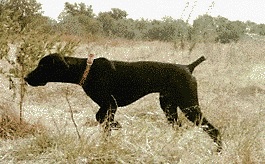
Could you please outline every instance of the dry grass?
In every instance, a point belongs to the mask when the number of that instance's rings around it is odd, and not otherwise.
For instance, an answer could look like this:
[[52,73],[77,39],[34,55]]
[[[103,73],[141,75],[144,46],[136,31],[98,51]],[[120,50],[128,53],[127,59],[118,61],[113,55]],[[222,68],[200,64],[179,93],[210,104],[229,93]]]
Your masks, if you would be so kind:
[[[265,56],[264,41],[246,41],[236,44],[196,44],[190,55],[188,46],[183,50],[177,50],[173,48],[173,44],[157,42],[142,42],[120,41],[115,40],[114,42],[108,41],[92,42],[88,45],[81,46],[74,56],[84,57],[89,53],[94,53],[99,56],[103,56],[111,59],[132,61],[143,60],[153,60],[176,63],[189,63],[202,55],[206,56],[207,60],[197,68],[194,73],[199,83],[199,97],[203,112],[210,122],[221,130],[223,142],[223,149],[221,153],[215,153],[216,146],[206,133],[200,128],[194,126],[179,112],[183,127],[173,128],[167,125],[165,117],[159,106],[157,94],[151,94],[128,106],[119,109],[115,118],[122,124],[123,128],[113,132],[110,137],[104,136],[102,128],[95,122],[95,114],[99,107],[88,98],[79,86],[68,84],[49,84],[44,87],[33,88],[29,86],[25,104],[25,118],[28,123],[40,123],[46,127],[46,131],[21,138],[0,141],[0,163],[186,163],[263,163],[265,159],[265,130],[264,126],[265,110],[264,102],[265,98],[265,74]],[[65,93],[68,87],[71,93],[68,98],[74,113],[74,118],[81,136],[79,141],[71,116]],[[9,93],[6,89],[0,97],[8,97]],[[8,87],[3,78],[1,88]],[[2,108],[9,110],[7,105]]]
[[0,119],[0,138],[5,139],[15,139],[28,136],[30,135],[31,136],[42,132],[44,129],[41,125],[37,123],[33,124],[28,123],[24,121],[21,122],[19,117],[7,104],[4,104],[0,105],[1,112]]

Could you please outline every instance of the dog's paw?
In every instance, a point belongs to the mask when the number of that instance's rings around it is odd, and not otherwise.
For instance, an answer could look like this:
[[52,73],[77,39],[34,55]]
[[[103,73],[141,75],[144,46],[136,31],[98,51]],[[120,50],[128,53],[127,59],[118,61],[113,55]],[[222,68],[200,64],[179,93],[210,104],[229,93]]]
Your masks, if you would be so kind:
[[121,125],[119,122],[115,121],[110,123],[110,128],[114,130],[117,130],[123,127]]

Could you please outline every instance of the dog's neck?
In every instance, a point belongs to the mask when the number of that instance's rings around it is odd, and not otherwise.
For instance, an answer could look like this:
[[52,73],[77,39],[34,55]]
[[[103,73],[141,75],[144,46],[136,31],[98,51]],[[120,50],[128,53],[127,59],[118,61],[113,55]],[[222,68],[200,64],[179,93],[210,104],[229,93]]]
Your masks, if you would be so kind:
[[66,72],[65,79],[65,81],[63,82],[70,83],[79,84],[81,79],[82,79],[83,74],[86,68],[87,63],[87,59],[85,58],[77,58],[65,57],[65,60],[69,67],[68,68]]

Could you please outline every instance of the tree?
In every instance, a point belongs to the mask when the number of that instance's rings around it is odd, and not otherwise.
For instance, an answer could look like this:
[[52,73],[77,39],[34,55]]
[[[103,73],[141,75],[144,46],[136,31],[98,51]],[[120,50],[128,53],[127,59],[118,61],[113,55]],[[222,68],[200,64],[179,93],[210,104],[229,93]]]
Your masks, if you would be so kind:
[[153,20],[146,24],[147,32],[144,33],[144,37],[150,40],[172,41],[174,41],[177,39],[183,40],[183,39],[187,37],[188,33],[188,29],[189,27],[187,23],[186,23],[182,20],[176,20],[171,17],[166,17],[162,18],[162,20],[163,21]]
[[255,27],[258,25],[254,22],[252,22],[248,20],[249,21],[246,21],[245,25],[246,23],[246,31],[249,33],[255,33]]
[[135,25],[136,29],[140,31],[141,32],[142,32],[147,29],[147,26],[148,20],[144,20],[142,17],[140,20],[135,20]]
[[120,37],[118,33],[117,34],[117,29],[119,29],[125,31],[124,28],[126,28],[124,22],[126,20],[126,16],[128,15],[126,11],[116,8],[112,8],[111,11],[105,12],[100,12],[98,15],[97,20],[101,23],[103,32],[107,36],[112,36],[118,34],[118,37]]
[[131,19],[118,19],[120,20],[116,20],[114,24],[114,28],[112,30],[112,34],[116,36],[117,37],[119,37],[129,39],[133,39],[135,36],[134,29],[135,31],[134,26],[134,21]]
[[[15,81],[19,81],[19,86],[15,88],[19,88],[19,98],[20,120],[22,123],[23,113],[23,102],[26,89],[24,79],[25,75],[36,65],[36,61],[47,53],[51,51],[59,41],[57,36],[51,39],[49,34],[43,31],[43,26],[41,22],[45,22],[49,20],[41,15],[41,5],[34,0],[10,0],[8,1],[1,1],[0,6],[1,13],[0,17],[1,23],[0,22],[1,30],[0,40],[1,48],[0,53],[1,51],[0,59],[3,59],[9,62],[12,67],[6,74],[11,82]],[[70,54],[76,44],[74,43],[67,43],[66,46],[61,46],[56,50],[66,53]],[[10,60],[8,53],[10,44],[16,45],[16,51],[15,53],[16,57],[15,61]]]
[[260,24],[257,26],[257,30],[259,35],[263,35],[264,37],[265,33],[265,24]]
[[41,4],[36,2],[36,0],[3,0],[5,1],[1,1],[2,10],[1,13],[5,12],[8,13],[8,16],[10,20],[14,20],[16,19],[19,26],[19,29],[17,30],[22,30],[36,17],[41,15]]
[[[230,43],[232,41],[237,42],[242,34],[244,34],[245,30],[246,30],[245,26],[241,25],[241,23],[236,22],[232,22],[227,19],[228,18],[220,17],[220,16],[216,18],[217,30],[216,28],[217,36],[215,40],[216,42],[225,43]],[[237,25],[240,24],[240,26]]]
[[254,33],[260,35],[265,35],[265,24],[253,24],[251,28],[251,33]]
[[113,19],[114,18],[116,20],[122,19],[126,19],[126,18],[128,15],[126,11],[116,8],[112,8],[110,12],[109,13]]
[[175,27],[176,25],[175,29],[176,27],[175,35],[175,39],[180,39],[184,40],[183,39],[187,40],[188,38],[188,33],[190,26],[188,23],[183,20],[179,19],[175,21]]
[[216,26],[215,19],[211,16],[206,14],[201,16],[200,16],[196,19],[193,22],[192,37],[195,42],[196,39],[197,43],[199,41],[214,41],[216,36]]
[[86,34],[90,34],[94,35],[99,33],[103,30],[102,29],[100,22],[95,19],[96,18],[91,18],[84,15],[80,15],[78,18],[78,22],[82,25],[83,29]]
[[86,16],[90,18],[94,18],[95,14],[93,12],[92,5],[88,6],[85,5],[85,3],[81,3],[77,4],[78,3],[71,4],[68,2],[66,2],[64,7],[64,11],[59,15],[59,20],[64,18],[65,17],[69,15],[74,16],[78,16],[82,15]]
[[115,19],[111,16],[109,12],[100,12],[98,15],[97,20],[102,24],[102,28],[103,32],[106,36],[111,36],[115,25]]
[[95,34],[101,31],[100,23],[95,19],[95,15],[93,12],[92,6],[87,6],[83,3],[76,4],[78,3],[71,4],[67,2],[66,1],[63,12],[59,15],[59,26],[61,30],[64,34],[74,35],[83,36],[90,34]]

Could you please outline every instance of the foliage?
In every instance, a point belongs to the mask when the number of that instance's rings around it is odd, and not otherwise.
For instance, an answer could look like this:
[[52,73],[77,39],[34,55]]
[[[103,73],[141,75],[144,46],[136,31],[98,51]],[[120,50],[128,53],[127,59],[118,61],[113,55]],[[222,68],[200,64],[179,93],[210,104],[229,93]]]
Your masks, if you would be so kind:
[[83,36],[93,35],[99,33],[100,29],[100,25],[98,21],[94,19],[95,15],[93,12],[92,6],[87,6],[83,3],[77,4],[78,3],[71,4],[67,2],[65,4],[64,11],[60,14],[58,18],[59,18],[58,28],[60,32],[61,33],[69,35]]
[[55,32],[66,35],[75,35],[83,37],[98,36],[96,35],[111,37],[115,37],[131,39],[146,39],[150,40],[173,41],[179,40],[181,41],[188,40],[194,42],[213,42],[228,43],[232,41],[236,42],[248,32],[260,35],[265,35],[264,24],[258,25],[252,22],[231,21],[221,16],[215,17],[206,14],[198,17],[194,22],[192,26],[182,20],[176,20],[171,17],[166,16],[160,20],[144,20],[146,19],[134,20],[126,17],[128,16],[126,11],[116,8],[112,8],[111,11],[101,12],[97,15],[93,13],[92,5],[87,6],[83,3],[76,4],[78,3],[71,4],[66,1],[65,7],[59,18],[59,22],[56,22],[46,19],[46,28],[49,33],[53,33]]
[[186,23],[182,20],[175,20],[171,17],[165,17],[160,21],[154,20],[152,21],[147,25],[148,31],[146,32],[144,37],[149,39],[150,40],[172,41],[178,39],[182,39],[183,37],[187,37],[187,32],[189,27],[187,23]]
[[67,15],[78,16],[82,15],[92,18],[95,16],[93,12],[92,6],[87,6],[83,3],[76,4],[78,3],[71,4],[68,2],[66,2],[65,5],[64,11],[60,14],[59,19],[60,17],[62,18]]
[[237,21],[230,21],[226,18],[222,17],[212,17],[208,15],[202,15],[204,16],[199,16],[193,23],[193,27],[192,32],[193,40],[200,41],[214,42],[214,41],[222,43],[229,43],[232,41],[236,42],[243,36],[246,31],[246,26],[243,22]]
[[107,12],[110,16],[116,20],[125,19],[126,19],[126,18],[128,15],[126,11],[116,8],[112,8],[110,12]]
[[111,11],[107,12],[100,12],[97,18],[97,19],[101,24],[103,33],[107,36],[112,36],[112,35],[120,37],[124,37],[130,39],[132,39],[131,35],[129,31],[131,21],[125,18],[128,14],[127,15],[126,11],[121,10],[116,8],[112,8]]
[[133,27],[134,27],[134,23],[132,19],[120,19],[115,22],[114,27],[112,31],[112,34],[116,36],[117,37],[125,38],[127,39],[131,39],[135,38],[135,33]]
[[115,25],[114,24],[115,20],[109,13],[105,12],[100,12],[97,18],[97,20],[101,23],[102,27],[103,34],[107,36],[111,36],[112,34],[112,28],[113,30]]
[[227,19],[222,17],[218,17],[216,20],[217,29],[216,30],[217,34],[216,41],[222,43],[229,43],[232,41],[237,42],[244,33],[245,33],[246,27],[242,22],[238,21],[236,21],[232,22]]
[[[7,60],[11,67],[10,70],[6,74],[12,83],[18,79],[18,87],[10,88],[12,89],[19,88],[19,97],[20,121],[22,122],[23,107],[23,103],[25,91],[25,85],[24,78],[27,73],[35,66],[37,61],[46,54],[51,52],[56,46],[58,42],[60,43],[58,36],[52,37],[50,35],[52,28],[45,24],[49,22],[52,23],[47,17],[43,17],[40,11],[41,5],[34,0],[12,0],[8,1],[2,1],[0,6],[1,12],[0,18],[1,22],[1,34],[0,38],[1,50],[0,60],[1,59]],[[75,43],[66,43],[65,46],[61,47],[58,52],[66,53],[71,54],[74,49],[76,45]],[[12,60],[9,52],[11,44],[16,47],[15,55],[16,61]]]
[[37,3],[36,0],[4,0],[2,1],[1,2],[1,14],[5,12],[8,13],[8,18],[6,19],[12,20],[16,20],[16,22],[19,26],[19,29],[17,29],[18,31],[21,30],[21,31],[29,24],[30,24],[33,19],[38,16],[41,16],[41,11],[40,13],[41,5],[42,4]]
[[179,42],[190,41],[194,43],[199,42],[218,42],[223,43],[236,42],[248,32],[254,33],[260,35],[265,35],[265,29],[263,24],[259,25],[252,22],[231,21],[221,16],[215,17],[206,14],[200,16],[194,20],[193,25],[188,24],[186,21],[180,19],[176,20],[168,16],[163,17],[161,20],[150,20],[146,19],[134,20],[130,18],[127,18],[128,15],[126,11],[116,8],[112,8],[111,11],[101,12],[97,15],[93,13],[92,5],[87,6],[83,3],[77,4],[78,3],[71,4],[67,2],[65,5],[64,11],[59,15],[58,32],[62,32],[64,34],[83,36],[95,36],[99,35],[105,37],[114,37],[130,39],[147,40],[154,40]]
[[265,36],[265,24],[260,24],[258,25],[253,28],[254,33]]
[[204,16],[200,16],[193,22],[192,35],[191,37],[193,37],[192,40],[197,41],[208,41],[212,42],[214,41],[217,34],[216,33],[216,26],[217,26],[214,18],[208,15],[202,15]]

